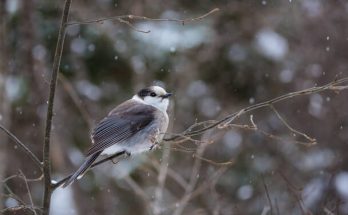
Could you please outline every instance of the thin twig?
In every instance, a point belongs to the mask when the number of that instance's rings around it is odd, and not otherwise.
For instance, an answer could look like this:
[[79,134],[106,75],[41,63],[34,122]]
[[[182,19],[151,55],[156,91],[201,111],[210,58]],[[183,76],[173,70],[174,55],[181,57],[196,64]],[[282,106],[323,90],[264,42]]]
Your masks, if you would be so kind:
[[125,24],[135,31],[142,33],[149,33],[152,31],[148,30],[142,30],[137,28],[131,23],[130,22],[120,18],[121,19],[118,19],[119,22]]
[[[188,198],[188,202],[201,194],[210,187],[215,186],[215,185],[219,179],[228,169],[227,167],[220,167],[220,168],[210,175],[210,177],[208,178],[194,190],[192,191],[190,196]],[[164,210],[168,210],[173,209],[178,207],[179,202],[176,202],[167,208],[163,209],[162,213]]]
[[267,185],[265,182],[264,178],[262,175],[262,180],[263,184],[266,194],[267,199],[269,203],[270,209],[270,211],[271,215],[273,215],[273,206],[270,196]]
[[316,139],[310,137],[304,133],[301,132],[291,127],[286,121],[280,114],[273,105],[270,105],[270,107],[275,113],[279,119],[288,129],[294,133],[299,135],[302,136],[309,141],[310,141],[310,144],[316,144]]
[[[172,213],[175,215],[180,215],[183,213],[184,209],[188,203],[191,197],[193,191],[197,183],[199,177],[199,173],[201,166],[202,160],[200,159],[195,159],[195,161],[193,165],[189,183],[190,184],[186,187],[185,192],[183,196],[176,206],[178,206],[174,212]],[[203,154],[208,144],[208,141],[203,141],[203,144],[199,145],[197,152],[198,157],[202,157]]]
[[21,212],[26,209],[27,209],[34,212],[35,210],[36,209],[40,210],[40,208],[36,208],[33,209],[25,205],[19,205],[17,206],[5,208],[1,210],[0,211],[1,214],[7,214],[8,211],[11,214],[19,214],[19,212]]
[[[162,18],[164,19],[158,18],[151,18],[143,16],[131,15],[124,15],[108,17],[83,21],[76,21],[70,22],[66,24],[67,26],[78,25],[84,25],[88,24],[101,23],[108,20],[113,21],[119,21],[126,22],[125,19],[132,20],[154,21],[159,21],[164,22],[162,21],[171,22],[178,22],[184,25],[189,22],[192,22],[203,19],[212,14],[219,11],[219,10],[220,9],[216,8],[207,13],[197,17],[184,19],[170,19]],[[148,33],[148,31],[147,31],[143,33]],[[130,24],[129,22],[125,24]]]
[[165,181],[167,176],[169,163],[170,153],[171,150],[170,147],[168,147],[163,150],[162,159],[162,161],[159,169],[158,178],[158,182],[157,186],[155,190],[155,198],[153,204],[153,214],[155,215],[159,215],[161,212],[161,208],[163,200],[163,192]]
[[126,175],[124,178],[124,179],[137,195],[142,198],[145,204],[146,209],[149,214],[152,212],[150,208],[151,203],[150,199],[147,195],[143,188],[140,186],[139,186],[137,182],[132,179],[129,175]]
[[38,167],[42,170],[42,164],[35,154],[23,143],[12,133],[0,124],[0,129],[4,131],[19,147],[23,149],[26,154],[31,158]]
[[[188,186],[188,184],[187,182],[182,176],[172,169],[168,167],[167,168],[167,173],[169,177],[170,177],[184,189]],[[156,160],[151,158],[152,164],[158,171],[158,173],[161,167],[161,164]]]
[[20,177],[16,174],[14,175],[12,175],[5,178],[1,180],[1,183],[5,183],[10,180],[15,178]]
[[296,186],[290,182],[290,180],[280,171],[278,171],[278,172],[283,179],[287,185],[287,187],[290,192],[294,197],[303,215],[311,214],[311,212],[307,209],[306,209],[302,199],[301,194],[302,188],[297,188],[297,186]]
[[207,179],[193,191],[190,197],[190,200],[198,196],[202,193],[209,187],[214,186],[218,180],[228,169],[228,167],[221,167],[217,170]]
[[221,127],[226,126],[232,123],[235,119],[244,114],[260,108],[269,107],[269,106],[291,98],[320,92],[329,90],[333,90],[335,91],[348,89],[346,85],[338,86],[338,85],[348,83],[348,77],[344,77],[346,78],[339,79],[322,86],[309,88],[307,89],[289,93],[280,96],[269,100],[264,102],[249,106],[229,115],[222,119],[214,122],[209,125],[204,127],[200,129],[194,130],[196,127],[200,126],[206,122],[195,123],[194,125],[180,134],[169,137],[164,139],[166,141],[178,141],[182,136],[189,137],[195,136],[201,134],[206,131],[216,127]]
[[219,166],[229,166],[235,164],[235,160],[233,158],[227,161],[221,162],[214,161],[210,159],[206,158],[203,157],[195,154],[193,154],[194,157],[201,160],[206,162],[212,165]]
[[[15,178],[21,177],[21,176],[17,174],[13,174],[15,175],[12,175],[8,177],[1,180],[0,183],[6,183],[10,180],[14,179]],[[26,177],[27,182],[34,182],[41,181],[43,179],[43,175],[39,176],[41,177],[31,179],[27,178]]]
[[27,179],[23,172],[20,170],[19,170],[21,178],[22,178],[25,184],[27,191],[30,203],[33,210],[32,210],[34,214],[35,215],[37,215],[37,213],[35,209],[34,210],[34,205],[32,197],[28,183]]
[[280,215],[280,211],[278,201],[276,197],[275,199],[274,202],[275,200],[275,205],[277,213],[277,215]]
[[[113,159],[122,155],[126,153],[123,151],[121,152],[119,152],[113,155],[107,157],[98,161],[91,165],[91,167],[86,171],[88,171],[99,165],[111,160],[113,160]],[[67,176],[59,181],[52,184],[51,186],[52,190],[54,190],[66,182],[73,174],[71,174]]]
[[68,94],[72,100],[74,104],[77,108],[81,114],[82,117],[88,125],[89,129],[92,129],[93,125],[93,123],[89,114],[82,104],[81,103],[79,98],[77,94],[72,85],[62,73],[61,72],[58,76],[58,78],[62,84],[63,87]]
[[2,185],[4,186],[2,187],[6,188],[3,190],[5,190],[9,193],[8,196],[14,199],[20,203],[20,204],[25,205],[27,204],[11,190],[13,189],[11,189],[6,183]]
[[43,161],[44,183],[44,187],[43,204],[42,202],[43,208],[43,215],[48,215],[49,213],[51,197],[52,190],[51,187],[51,172],[50,149],[50,141],[53,112],[54,100],[58,74],[59,70],[63,47],[65,36],[66,24],[68,21],[70,6],[72,0],[65,0],[64,7],[61,20],[58,37],[54,58],[51,77],[49,94],[47,111],[46,122],[45,135],[43,149]]

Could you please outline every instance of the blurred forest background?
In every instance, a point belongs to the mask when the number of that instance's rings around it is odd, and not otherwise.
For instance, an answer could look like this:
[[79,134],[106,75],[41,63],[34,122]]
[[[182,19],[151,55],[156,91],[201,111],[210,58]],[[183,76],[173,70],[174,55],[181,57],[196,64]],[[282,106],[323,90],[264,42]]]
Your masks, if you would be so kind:
[[[170,133],[180,133],[196,122],[222,118],[245,107],[291,92],[323,84],[348,75],[348,2],[341,0],[305,0],[273,1],[269,0],[189,1],[182,0],[172,1],[150,0],[139,1],[105,0],[73,0],[69,21],[80,21],[126,14],[139,15],[154,18],[168,18],[179,19],[199,16],[219,7],[220,11],[202,19],[182,25],[178,22],[133,21],[134,28],[151,33],[142,33],[116,21],[107,21],[86,25],[71,25],[67,29],[55,102],[51,149],[53,179],[58,180],[71,173],[83,162],[85,151],[90,145],[89,133],[94,124],[101,119],[116,105],[129,98],[142,87],[157,84],[174,93],[169,113],[171,117]],[[52,197],[51,215],[94,214],[264,214],[348,214],[348,92],[326,92],[293,98],[275,105],[277,111],[289,125],[315,139],[317,144],[306,143],[307,139],[289,130],[284,123],[270,107],[251,112],[257,129],[233,126],[229,129],[214,129],[181,143],[164,142],[159,150],[124,160],[115,165],[108,162],[87,173],[84,178],[68,188],[55,190]],[[0,0],[0,123],[10,130],[41,159],[50,75],[64,1],[24,0]],[[1,182],[1,207],[5,214],[31,214],[30,210],[18,209],[16,213],[5,208],[18,208],[24,204],[31,206],[29,194],[35,206],[40,206],[42,197],[42,181],[28,181],[30,192],[20,177]],[[1,132],[0,137],[0,177],[4,179],[21,171],[29,179],[39,178],[41,174],[30,158]],[[249,113],[234,122],[242,125],[250,124]]]

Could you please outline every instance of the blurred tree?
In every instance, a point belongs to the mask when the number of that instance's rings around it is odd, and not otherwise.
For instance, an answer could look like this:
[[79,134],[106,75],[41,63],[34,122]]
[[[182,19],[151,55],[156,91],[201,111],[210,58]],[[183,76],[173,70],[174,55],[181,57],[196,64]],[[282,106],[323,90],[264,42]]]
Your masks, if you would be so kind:
[[[169,133],[179,133],[200,121],[206,121],[203,126],[245,107],[291,92],[323,84],[347,76],[347,4],[343,1],[268,1],[159,1],[77,0],[72,3],[70,21],[82,21],[127,14],[158,18],[180,19],[184,17],[197,17],[217,7],[221,10],[195,22],[179,23],[126,19],[135,29],[152,32],[142,33],[114,19],[86,25],[69,25],[67,29],[55,102],[51,147],[53,179],[60,179],[73,171],[83,161],[83,152],[90,146],[89,133],[91,127],[116,105],[127,99],[139,88],[154,84],[162,85],[175,93],[170,111],[172,126]],[[68,189],[55,189],[52,198],[51,214],[304,214],[348,214],[346,181],[348,180],[346,151],[347,133],[347,91],[335,90],[313,94],[302,97],[295,97],[274,105],[274,109],[268,107],[243,114],[230,125],[210,130],[181,143],[170,141],[164,143],[161,150],[122,161],[115,165],[110,162],[99,166]],[[27,0],[0,0],[0,124],[9,129],[41,159],[44,124],[47,106],[48,85],[63,4],[59,1]],[[31,160],[1,133],[0,158],[0,177],[4,178],[15,175],[20,168],[28,178],[37,178],[41,174]],[[30,205],[27,188],[20,177],[2,183],[2,203],[3,208],[20,207],[23,203]],[[42,182],[28,182],[34,205],[40,205],[42,197]],[[10,187],[19,199],[9,197],[5,186]],[[295,129],[315,139],[317,144],[308,146],[309,139]]]

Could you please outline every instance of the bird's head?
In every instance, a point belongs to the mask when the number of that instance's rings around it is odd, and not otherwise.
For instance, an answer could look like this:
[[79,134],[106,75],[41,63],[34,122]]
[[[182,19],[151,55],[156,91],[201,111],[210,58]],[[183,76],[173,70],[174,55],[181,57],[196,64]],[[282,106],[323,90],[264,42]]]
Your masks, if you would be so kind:
[[167,110],[169,103],[169,98],[172,94],[173,93],[169,93],[161,87],[157,86],[152,86],[140,90],[133,98],[141,101],[148,105],[154,106],[155,107],[164,112]]

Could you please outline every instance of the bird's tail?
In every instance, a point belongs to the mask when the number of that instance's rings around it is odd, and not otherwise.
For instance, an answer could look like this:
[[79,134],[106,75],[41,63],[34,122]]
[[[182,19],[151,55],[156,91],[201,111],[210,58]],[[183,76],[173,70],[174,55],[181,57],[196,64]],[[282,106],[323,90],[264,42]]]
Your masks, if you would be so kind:
[[66,187],[77,180],[77,179],[81,178],[90,167],[97,158],[101,153],[101,151],[96,153],[95,153],[87,157],[85,161],[75,173],[64,183],[62,187],[64,188]]

